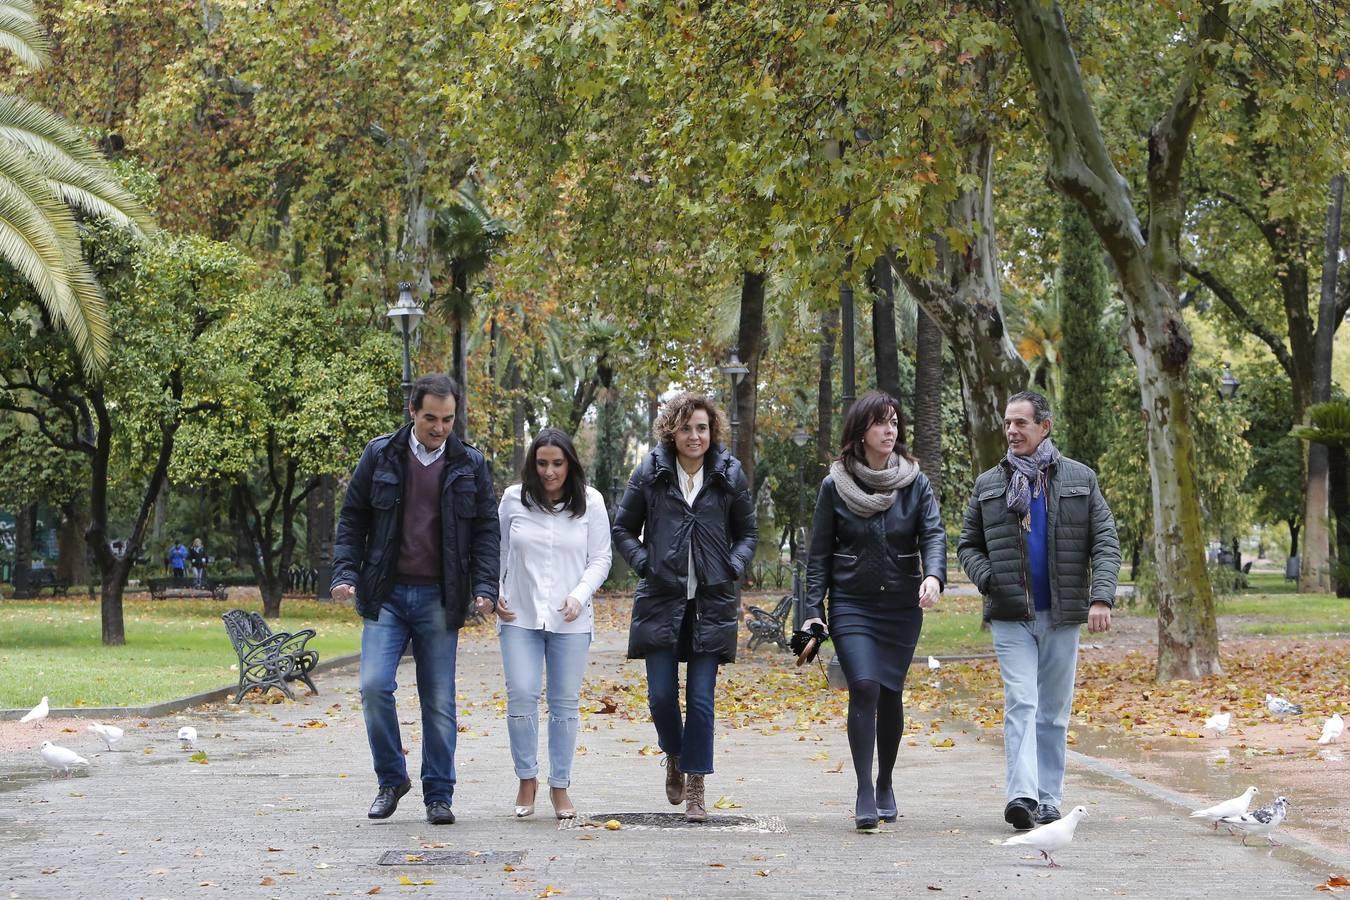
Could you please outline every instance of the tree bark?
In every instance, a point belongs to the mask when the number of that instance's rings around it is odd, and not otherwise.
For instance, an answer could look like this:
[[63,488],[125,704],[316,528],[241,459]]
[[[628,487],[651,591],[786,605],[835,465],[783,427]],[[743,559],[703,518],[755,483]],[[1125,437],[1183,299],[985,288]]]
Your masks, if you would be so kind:
[[1337,596],[1343,598],[1350,597],[1350,454],[1345,446],[1329,447],[1329,467],[1330,507],[1336,523],[1336,552],[1335,587]]
[[[336,479],[329,474],[316,478],[315,486],[306,499],[307,521],[307,546],[309,567],[317,572],[315,591],[316,599],[327,600],[331,598],[330,587],[332,572],[335,529]],[[284,575],[286,570],[278,574]]]
[[914,415],[912,449],[932,487],[935,496],[941,498],[943,456],[942,439],[943,337],[940,329],[930,316],[920,307],[917,318]]
[[899,352],[896,327],[894,281],[890,258],[884,255],[877,258],[873,265],[870,278],[873,298],[872,313],[874,353],[877,389],[896,399],[901,399],[899,379]]
[[30,582],[34,543],[36,504],[19,507],[15,512],[15,556],[12,580],[15,598],[26,598],[32,596],[30,592]]
[[732,453],[741,463],[748,480],[752,498],[755,490],[755,453],[758,377],[764,342],[764,322],[765,274],[761,272],[743,271],[738,336],[738,357],[750,371],[735,388],[733,401],[736,405],[738,424],[737,439]]
[[[1082,206],[1117,269],[1126,301],[1125,341],[1137,369],[1148,439],[1159,603],[1157,679],[1196,679],[1221,671],[1214,594],[1206,572],[1204,526],[1197,485],[1195,442],[1185,384],[1193,345],[1176,302],[1180,263],[1177,251],[1184,214],[1180,177],[1190,136],[1200,105],[1205,57],[1194,58],[1178,83],[1171,105],[1150,131],[1147,180],[1149,218],[1147,238],[1141,228],[1128,184],[1116,168],[1079,70],[1061,8],[1038,0],[1017,0],[1012,4],[1014,28],[1038,96],[1051,158],[1048,180]],[[1212,40],[1227,28],[1222,7],[1209,7],[1200,18],[1200,41]]]
[[839,329],[840,315],[837,308],[822,311],[820,319],[818,399],[817,406],[816,454],[819,467],[816,482],[823,480],[824,472],[834,455],[833,428],[833,370],[836,335]]
[[57,567],[57,577],[69,581],[72,587],[89,584],[87,551],[84,541],[84,534],[88,526],[88,508],[86,494],[78,492],[62,506],[62,520],[58,535],[59,553]]

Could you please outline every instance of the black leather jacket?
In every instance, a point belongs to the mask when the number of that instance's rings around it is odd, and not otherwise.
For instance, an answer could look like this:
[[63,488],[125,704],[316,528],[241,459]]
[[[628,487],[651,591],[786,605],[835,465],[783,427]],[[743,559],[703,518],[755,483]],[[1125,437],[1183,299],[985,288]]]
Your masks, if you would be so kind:
[[[412,425],[408,424],[393,433],[375,438],[367,445],[349,483],[341,511],[334,551],[333,586],[346,584],[356,586],[356,609],[363,617],[374,620],[393,591],[401,536],[405,469]],[[490,469],[481,452],[451,435],[447,439],[441,485],[442,553],[442,597],[448,629],[462,627],[469,604],[476,595],[494,599],[498,596],[500,531]]]
[[912,483],[899,490],[895,502],[888,511],[869,517],[858,516],[847,507],[829,475],[823,481],[815,510],[807,573],[806,601],[802,612],[803,618],[824,617],[825,597],[907,607],[917,606],[920,582],[930,574],[946,585],[946,535],[941,521],[937,502],[927,478],[921,472]]
[[628,653],[629,658],[642,658],[651,650],[676,649],[686,605],[690,547],[698,583],[692,639],[693,651],[717,654],[723,662],[734,662],[740,612],[736,584],[752,560],[757,540],[756,516],[746,477],[739,461],[719,445],[712,448],[704,459],[704,483],[692,506],[686,503],[676,477],[677,459],[672,449],[662,445],[651,452],[636,469],[616,511],[612,532],[617,549],[641,578],[635,594]]

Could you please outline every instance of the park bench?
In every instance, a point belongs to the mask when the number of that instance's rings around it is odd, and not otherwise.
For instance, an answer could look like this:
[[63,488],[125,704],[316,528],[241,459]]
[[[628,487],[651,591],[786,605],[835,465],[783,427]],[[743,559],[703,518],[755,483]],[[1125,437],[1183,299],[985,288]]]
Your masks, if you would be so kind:
[[303,681],[315,694],[319,693],[309,674],[318,663],[318,652],[306,648],[306,642],[316,634],[311,628],[292,633],[272,631],[259,613],[233,609],[221,615],[227,632],[238,657],[239,675],[238,693],[233,701],[238,704],[249,690],[257,687],[263,695],[274,686],[289,698],[294,699],[289,683],[297,679]]
[[229,599],[227,585],[210,579],[204,579],[199,583],[193,578],[186,577],[150,578],[146,580],[152,599],[165,599],[170,596],[192,598],[210,598],[222,601]]
[[756,606],[750,606],[747,611],[748,615],[746,622],[750,635],[747,644],[747,649],[752,650],[763,643],[774,643],[785,651],[789,649],[786,627],[792,613],[794,595],[786,595],[777,603],[771,612]]
[[53,596],[66,593],[70,586],[70,580],[58,578],[54,569],[30,569],[28,580],[28,589],[32,596],[40,596],[42,589],[50,589]]

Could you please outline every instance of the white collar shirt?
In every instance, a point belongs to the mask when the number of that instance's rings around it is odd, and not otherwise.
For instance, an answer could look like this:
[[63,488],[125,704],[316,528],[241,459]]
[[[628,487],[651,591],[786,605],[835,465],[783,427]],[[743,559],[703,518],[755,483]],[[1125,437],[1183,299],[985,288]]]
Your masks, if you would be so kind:
[[[688,505],[692,508],[694,502],[703,487],[704,477],[704,471],[702,466],[693,474],[688,473],[677,463],[676,468],[683,497]],[[693,542],[691,538],[688,557],[687,588],[687,599],[693,599],[697,590],[698,582],[694,567],[693,548]]]
[[[498,627],[521,627],[558,633],[594,632],[592,598],[609,574],[612,560],[610,525],[603,497],[595,488],[586,487],[586,511],[579,519],[564,511],[552,512],[537,507],[525,508],[519,484],[506,489],[499,507],[500,543],[500,591],[518,617],[508,625],[498,620]],[[569,595],[581,604],[581,613],[573,622],[565,622],[561,608]]]
[[410,446],[414,456],[422,466],[430,466],[444,454],[446,443],[444,442],[434,450],[427,449],[417,438],[415,430],[410,433]]

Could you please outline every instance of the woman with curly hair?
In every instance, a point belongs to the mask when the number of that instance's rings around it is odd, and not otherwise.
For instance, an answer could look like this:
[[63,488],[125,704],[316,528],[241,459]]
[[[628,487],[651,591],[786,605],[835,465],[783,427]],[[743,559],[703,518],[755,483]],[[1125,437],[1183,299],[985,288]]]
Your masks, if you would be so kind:
[[[946,579],[946,538],[932,487],[906,449],[904,421],[897,401],[880,391],[868,391],[851,406],[842,426],[842,447],[819,491],[809,555],[803,630],[822,623],[828,593],[828,629],[849,688],[847,733],[857,781],[855,828],[861,832],[876,832],[879,821],[894,821],[899,815],[891,778],[903,731],[902,691],[923,623],[923,610],[936,605]],[[874,786],[872,779],[874,746],[879,768]]]
[[[713,773],[714,695],[719,664],[734,662],[740,609],[737,583],[752,561],[757,538],[754,504],[742,466],[720,442],[722,423],[718,409],[704,396],[685,392],[668,401],[654,424],[655,449],[638,465],[618,506],[612,530],[617,548],[639,576],[630,630],[628,657],[645,659],[650,709],[664,758],[666,797],[673,806],[685,802],[687,821],[706,821],[704,777]],[[687,662],[684,715],[679,704],[678,662]]]

